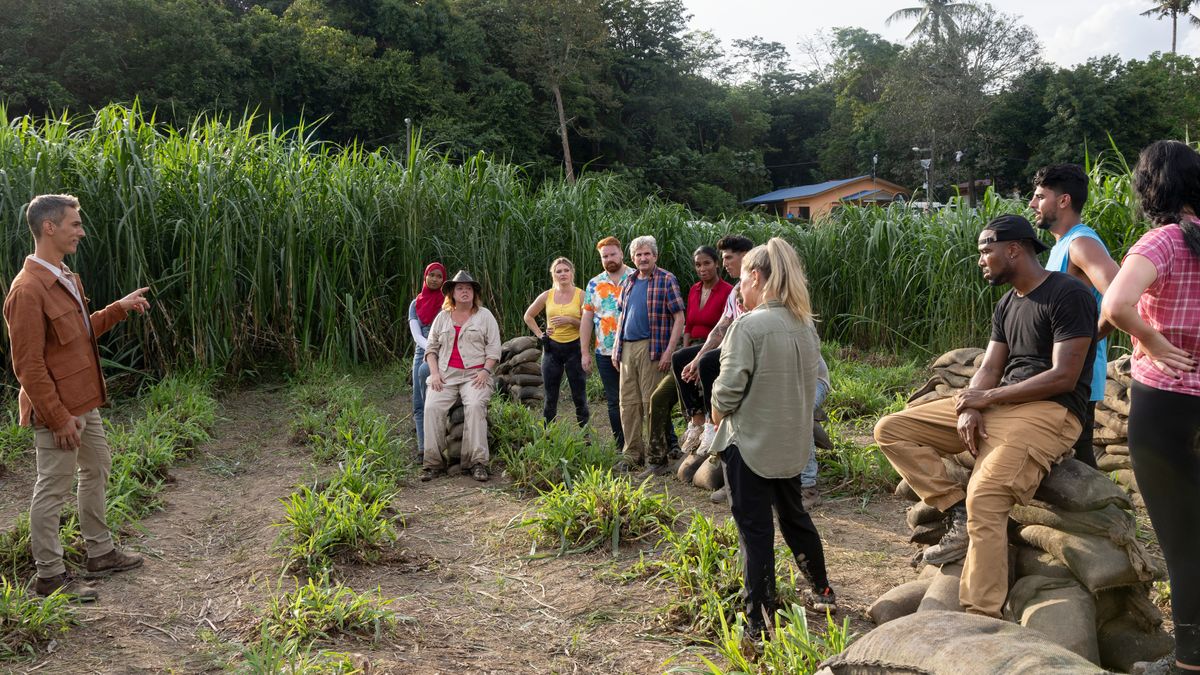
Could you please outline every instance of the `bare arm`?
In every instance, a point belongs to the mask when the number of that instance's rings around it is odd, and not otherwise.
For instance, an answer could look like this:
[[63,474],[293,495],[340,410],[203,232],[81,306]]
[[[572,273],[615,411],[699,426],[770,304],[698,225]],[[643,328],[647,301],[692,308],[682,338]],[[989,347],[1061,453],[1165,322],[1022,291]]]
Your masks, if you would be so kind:
[[528,326],[535,336],[541,337],[543,333],[543,329],[537,324],[536,317],[544,311],[546,304],[547,295],[552,291],[547,291],[540,294],[529,306],[525,312],[523,318],[524,322]]
[[683,311],[679,311],[674,314],[674,320],[668,345],[662,354],[659,363],[659,371],[670,371],[672,356],[683,330],[685,319],[685,315]]
[[1003,375],[1004,366],[1008,359],[1009,353],[1008,345],[1002,342],[990,341],[986,350],[983,362],[978,370],[969,383],[969,388],[984,390],[995,388],[999,383]]
[[[1082,237],[1072,241],[1070,248],[1070,257],[1072,264],[1078,267],[1094,288],[1102,295],[1106,294],[1110,286],[1120,269],[1101,243],[1089,237]],[[1097,331],[1097,340],[1104,339],[1114,327],[1101,316],[1098,322]]]
[[996,404],[1007,403],[1024,403],[1045,400],[1053,396],[1074,390],[1083,369],[1085,360],[1092,343],[1091,336],[1083,336],[1054,343],[1052,353],[1052,365],[1050,369],[1019,383],[985,389],[970,388],[956,395],[956,409],[960,412],[969,408],[981,410]]

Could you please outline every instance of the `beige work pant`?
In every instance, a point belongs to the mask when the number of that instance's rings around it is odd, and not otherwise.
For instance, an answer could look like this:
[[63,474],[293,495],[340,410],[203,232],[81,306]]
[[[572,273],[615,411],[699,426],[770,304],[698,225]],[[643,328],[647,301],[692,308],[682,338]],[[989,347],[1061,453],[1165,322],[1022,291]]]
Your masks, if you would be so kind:
[[111,457],[98,408],[81,416],[87,424],[81,432],[81,445],[75,452],[57,448],[53,433],[45,426],[35,426],[35,439],[37,474],[30,511],[30,527],[31,549],[39,577],[48,578],[64,573],[63,552],[59,534],[61,508],[69,497],[78,470],[77,504],[81,533],[86,543],[88,556],[94,558],[107,554],[114,548],[106,517],[106,484],[111,468]]
[[624,460],[630,464],[642,464],[648,453],[650,403],[653,392],[664,377],[670,376],[670,371],[663,372],[658,369],[658,362],[651,360],[649,352],[650,339],[622,343],[620,362],[620,415],[625,444],[623,450]]
[[440,393],[427,385],[424,410],[424,444],[423,467],[437,469],[445,468],[443,453],[447,448],[448,413],[457,398],[461,397],[464,409],[464,421],[460,465],[465,469],[481,464],[487,466],[490,459],[487,437],[487,408],[494,389],[490,380],[484,388],[476,388],[471,382],[481,370],[475,369],[466,370],[451,367],[442,372],[444,384]]
[[978,456],[965,493],[948,475],[940,455],[953,455],[965,450],[957,431],[957,418],[953,399],[943,399],[886,416],[875,427],[875,437],[886,457],[925,503],[944,511],[965,498],[970,542],[960,583],[960,602],[968,612],[999,617],[1008,591],[1007,521],[1013,504],[1027,504],[1052,465],[1069,453],[1082,427],[1078,419],[1059,404],[1047,401],[994,406],[983,411],[984,428],[989,437],[977,439]]

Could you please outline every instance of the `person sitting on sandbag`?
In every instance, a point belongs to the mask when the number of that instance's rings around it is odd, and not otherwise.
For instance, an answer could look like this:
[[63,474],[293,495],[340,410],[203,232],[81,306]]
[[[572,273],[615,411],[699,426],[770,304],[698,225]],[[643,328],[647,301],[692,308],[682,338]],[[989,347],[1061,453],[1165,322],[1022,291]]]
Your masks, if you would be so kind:
[[[1012,285],[994,309],[990,341],[982,365],[967,387],[952,398],[927,403],[882,418],[873,432],[884,454],[924,502],[948,514],[951,524],[942,540],[924,551],[924,562],[939,565],[965,558],[959,598],[966,611],[1000,618],[1008,588],[1007,521],[1014,503],[1027,504],[1052,465],[1066,457],[1079,434],[1090,391],[1091,370],[1084,367],[1093,357],[1098,310],[1089,289],[1068,274],[1045,271],[1036,255],[1048,248],[1038,240],[1030,222],[1014,214],[993,219],[978,236],[979,261],[985,281],[994,286]],[[961,453],[964,448],[977,458],[966,489],[949,477],[941,456]]]

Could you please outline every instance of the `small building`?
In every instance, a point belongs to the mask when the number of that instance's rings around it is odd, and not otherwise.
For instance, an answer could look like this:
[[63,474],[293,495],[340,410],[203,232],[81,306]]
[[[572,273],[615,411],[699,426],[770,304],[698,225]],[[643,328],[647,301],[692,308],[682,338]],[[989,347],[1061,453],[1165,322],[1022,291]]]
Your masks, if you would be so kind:
[[769,211],[781,217],[809,220],[828,214],[836,207],[847,204],[865,205],[884,204],[908,198],[911,191],[889,181],[868,175],[851,178],[827,181],[816,184],[785,188],[768,193],[743,201],[744,205],[766,205]]

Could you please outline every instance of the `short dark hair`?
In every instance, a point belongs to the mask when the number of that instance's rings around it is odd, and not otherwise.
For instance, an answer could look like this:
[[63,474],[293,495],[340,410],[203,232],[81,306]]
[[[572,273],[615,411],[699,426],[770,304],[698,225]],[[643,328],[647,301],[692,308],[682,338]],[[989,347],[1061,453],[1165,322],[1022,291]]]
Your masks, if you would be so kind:
[[1200,212],[1200,153],[1181,141],[1160,140],[1143,149],[1133,173],[1133,185],[1139,199],[1141,210],[1156,226],[1178,223],[1183,231],[1188,246],[1195,255],[1200,256],[1200,226],[1181,216],[1184,208],[1190,208],[1193,213]]
[[702,255],[707,256],[715,262],[715,263],[720,261],[720,256],[717,250],[710,246],[702,245],[693,252],[693,258]]
[[1033,186],[1049,188],[1059,194],[1067,194],[1071,200],[1071,208],[1077,213],[1081,213],[1088,196],[1088,177],[1080,165],[1068,163],[1045,166],[1034,175]]
[[728,251],[745,253],[749,251],[754,247],[754,243],[748,238],[740,235],[726,235],[717,242],[717,249],[721,251]]
[[57,224],[61,222],[65,208],[79,209],[79,202],[76,197],[66,194],[48,194],[34,197],[27,206],[26,217],[28,226],[35,240],[40,238],[42,231],[42,223],[46,220],[50,220]]

